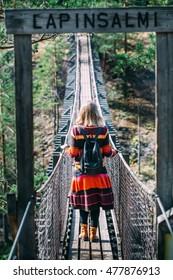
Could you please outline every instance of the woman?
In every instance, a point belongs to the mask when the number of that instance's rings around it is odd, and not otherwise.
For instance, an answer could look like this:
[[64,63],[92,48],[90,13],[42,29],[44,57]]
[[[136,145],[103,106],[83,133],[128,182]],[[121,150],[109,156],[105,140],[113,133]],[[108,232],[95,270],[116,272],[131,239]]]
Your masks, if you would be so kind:
[[114,201],[110,178],[105,167],[104,161],[102,161],[102,174],[88,175],[82,173],[80,162],[85,141],[84,136],[81,132],[80,128],[81,126],[84,130],[87,137],[92,138],[97,134],[98,129],[100,126],[100,130],[97,141],[99,145],[102,158],[107,157],[112,157],[117,154],[117,150],[112,149],[109,143],[109,135],[107,127],[106,127],[97,107],[97,105],[93,102],[89,102],[81,108],[80,112],[75,124],[72,128],[71,135],[71,141],[70,148],[64,145],[65,151],[70,157],[74,158],[75,165],[74,172],[71,184],[71,191],[70,200],[72,208],[80,210],[80,218],[81,232],[79,237],[84,241],[88,240],[88,216],[90,212],[90,241],[93,242],[98,240],[96,234],[98,223],[99,216],[101,207],[105,210],[113,208],[113,201]]

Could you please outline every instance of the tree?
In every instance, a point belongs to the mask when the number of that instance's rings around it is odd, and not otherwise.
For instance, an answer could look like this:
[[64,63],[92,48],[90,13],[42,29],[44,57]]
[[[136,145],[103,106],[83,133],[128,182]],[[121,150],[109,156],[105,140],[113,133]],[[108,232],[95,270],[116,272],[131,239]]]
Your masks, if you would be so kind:
[[[45,118],[45,123],[48,123],[47,117],[53,125],[52,142],[50,139],[50,146],[52,145],[53,150],[53,139],[57,132],[59,128],[60,111],[60,107],[62,103],[64,92],[65,80],[66,76],[63,69],[64,68],[65,60],[68,59],[68,41],[66,36],[62,35],[58,35],[55,39],[45,43],[45,46],[40,53],[38,48],[38,54],[33,55],[35,58],[33,75],[34,77],[33,89],[34,103],[34,112],[42,118],[42,123]],[[35,163],[36,170],[39,172],[40,168],[46,168],[47,166],[45,162],[44,156],[49,148],[50,148],[48,142],[47,144],[46,135],[48,140],[50,132],[44,124],[41,131],[39,126],[35,124],[34,128],[34,132],[35,146],[37,151],[37,155],[38,159]],[[39,161],[42,156],[42,162]],[[37,133],[38,130],[41,133]]]
[[14,84],[13,77],[14,75],[13,70],[13,66],[10,64],[13,60],[13,53],[10,51],[0,54],[0,81],[1,79],[0,88],[0,121],[1,119],[0,126],[0,136],[1,148],[0,152],[1,170],[1,174],[2,178],[8,181],[13,184],[16,178],[15,169],[16,164],[15,163],[15,121],[14,123],[15,115],[14,89]]

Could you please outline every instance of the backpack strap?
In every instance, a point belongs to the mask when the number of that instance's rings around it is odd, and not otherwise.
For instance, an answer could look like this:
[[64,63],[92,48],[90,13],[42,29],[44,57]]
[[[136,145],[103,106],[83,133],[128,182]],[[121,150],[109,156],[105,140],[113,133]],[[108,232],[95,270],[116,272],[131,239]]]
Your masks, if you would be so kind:
[[80,132],[81,134],[82,132],[82,136],[83,135],[85,140],[88,141],[87,136],[86,138],[86,134],[84,130],[81,126],[79,126]]
[[[80,132],[80,134],[81,132],[84,137],[86,141],[88,141],[88,137],[87,139],[86,134],[84,130],[81,126],[79,126]],[[99,127],[95,136],[94,140],[98,140],[97,139],[101,130],[101,127]]]
[[99,127],[97,131],[96,135],[94,139],[97,140],[98,137],[101,130],[101,127]]

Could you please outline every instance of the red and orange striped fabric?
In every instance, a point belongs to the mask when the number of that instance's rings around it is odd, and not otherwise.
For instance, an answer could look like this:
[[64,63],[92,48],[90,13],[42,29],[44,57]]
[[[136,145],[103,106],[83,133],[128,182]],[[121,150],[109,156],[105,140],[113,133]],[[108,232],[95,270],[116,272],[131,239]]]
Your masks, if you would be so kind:
[[[70,147],[66,151],[70,157],[74,158],[75,165],[71,185],[71,192],[70,196],[71,206],[74,208],[81,209],[86,211],[90,211],[99,208],[97,207],[102,207],[104,210],[113,208],[113,201],[114,201],[111,184],[111,181],[106,169],[103,161],[103,173],[95,175],[89,175],[83,174],[80,168],[80,160],[85,140],[83,135],[80,132],[79,126],[73,126],[71,133],[71,142]],[[117,151],[112,149],[109,143],[109,135],[107,127],[103,126],[100,133],[98,137],[98,141],[103,159],[106,155],[106,157],[111,157],[116,155]],[[98,126],[93,126],[91,127],[83,127],[87,136],[91,138],[95,136],[98,130]]]

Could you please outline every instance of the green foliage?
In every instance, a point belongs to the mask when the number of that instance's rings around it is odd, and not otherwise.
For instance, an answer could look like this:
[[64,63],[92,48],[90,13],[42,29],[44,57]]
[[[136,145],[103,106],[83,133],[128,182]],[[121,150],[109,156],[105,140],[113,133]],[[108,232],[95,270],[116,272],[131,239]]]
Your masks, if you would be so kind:
[[[7,260],[10,253],[11,248],[11,244],[3,244],[1,241],[0,246],[0,260]],[[1,253],[2,252],[4,253]]]
[[112,34],[114,35],[107,34],[95,35],[93,40],[94,44],[98,49],[100,53],[102,60],[102,64],[109,64],[108,75],[115,75],[118,77],[124,77],[127,73],[131,73],[138,70],[147,69],[145,68],[154,70],[155,60],[155,35],[151,33],[149,36],[150,41],[149,46],[145,47],[145,43],[141,40],[136,42],[135,45],[131,45],[130,42],[135,40],[135,35],[131,36],[127,42],[127,49],[130,49],[130,51],[125,52],[125,39],[124,34]]
[[7,206],[6,197],[7,193],[16,193],[17,191],[17,186],[14,184],[10,186],[9,186],[7,181],[6,181],[1,178],[0,181],[0,213],[4,213],[3,214],[7,213]]
[[[52,104],[54,101],[54,96],[52,93],[57,91],[58,90],[60,91],[63,85],[61,74],[61,66],[62,60],[65,54],[65,50],[67,49],[67,44],[65,40],[64,36],[57,36],[55,40],[50,42],[47,45],[36,64],[36,66],[34,70],[34,104],[40,106],[43,110],[44,108],[49,110],[52,108]],[[60,102],[60,99],[58,93],[57,94],[56,102]],[[53,97],[53,101],[52,103],[52,99]]]
[[6,212],[6,202],[7,204],[6,200],[6,196],[4,194],[0,193],[0,213],[1,213],[5,214]]
[[62,6],[66,8],[78,8],[82,7],[84,8],[88,8],[95,7],[93,8],[104,7],[117,7],[118,5],[122,5],[121,2],[124,3],[121,1],[115,1],[109,0],[105,1],[95,0],[88,0],[90,1],[84,0],[80,0],[76,1],[70,0],[63,0],[65,1],[60,1],[58,2],[62,2]]
[[[36,52],[35,64],[33,74],[34,79],[33,83],[34,99],[34,110],[37,114],[40,114],[40,118],[42,118],[42,124],[47,115],[48,115],[53,124],[53,120],[55,112],[61,104],[63,99],[64,87],[64,78],[62,69],[63,61],[64,59],[68,59],[68,47],[67,36],[62,35],[58,35],[55,39],[48,42],[44,43],[44,47],[37,47],[38,55]],[[34,146],[39,148],[40,152],[35,161],[35,189],[39,188],[46,179],[45,175],[45,171],[43,167],[44,163],[40,161],[40,157],[44,155],[44,151],[45,149],[44,144],[46,140],[46,135],[50,134],[45,125],[45,127],[42,127],[42,133],[41,133],[41,128],[35,125],[34,132]],[[53,132],[52,135],[53,138]]]
[[5,52],[1,52],[0,57],[0,143],[1,143],[0,147],[0,151],[1,167],[0,174],[1,178],[7,180],[11,184],[15,183],[15,160],[16,162],[15,155],[15,102],[14,97],[15,99],[14,88],[14,80],[13,57],[13,51],[7,51]]
[[127,67],[128,67],[130,71],[135,71],[139,70],[146,69],[154,70],[155,60],[155,51],[154,36],[152,35],[150,35],[150,39],[151,43],[146,49],[144,43],[140,41],[135,44],[135,48],[133,53],[131,56],[128,52],[128,55],[126,59],[127,63]]
[[122,74],[126,72],[131,73],[129,72],[133,73],[139,70],[145,69],[149,69],[153,70],[154,68],[154,64],[155,60],[154,50],[152,46],[145,50],[144,49],[143,43],[140,42],[136,44],[135,48],[135,52],[132,54],[128,53],[124,54],[117,54],[116,59],[117,63],[113,69],[112,67],[112,72],[118,75],[118,76],[122,76]]
[[173,0],[75,0],[77,1],[71,0],[46,0],[48,1],[40,0],[35,0],[31,1],[31,0],[26,1],[18,0],[13,1],[9,0],[7,0],[2,2],[2,6],[6,8],[56,8],[60,7],[69,8],[76,8],[83,7],[81,8],[98,7],[114,7],[121,6],[121,7],[125,5],[128,6],[147,6],[151,5],[154,6],[169,5],[173,5]]
[[37,190],[45,183],[48,178],[47,174],[46,176],[45,174],[45,170],[43,169],[40,170],[40,167],[38,171],[37,169],[34,176],[34,189]]
[[154,6],[164,6],[173,5],[173,0],[149,0],[149,5]]
[[153,69],[154,65],[154,61],[155,55],[154,50],[152,46],[148,47],[147,50],[144,50],[144,45],[140,42],[136,44],[135,49],[136,52],[134,56],[131,61],[132,65],[130,68],[133,70],[141,69],[146,68],[148,69],[151,68]]

